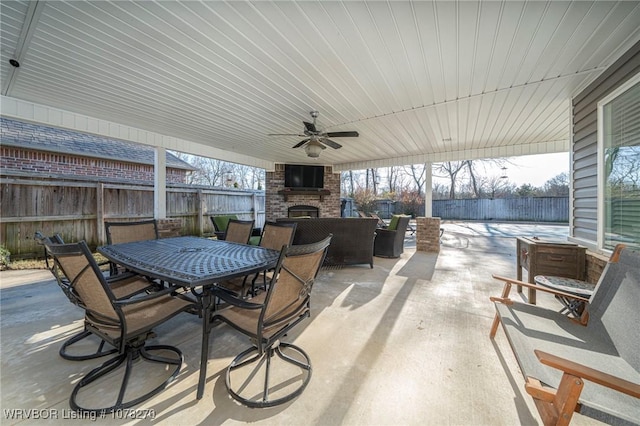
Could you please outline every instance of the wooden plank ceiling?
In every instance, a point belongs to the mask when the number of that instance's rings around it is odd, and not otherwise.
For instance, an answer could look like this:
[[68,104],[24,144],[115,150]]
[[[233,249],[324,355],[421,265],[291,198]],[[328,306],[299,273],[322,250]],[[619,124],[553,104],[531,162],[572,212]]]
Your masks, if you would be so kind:
[[[244,2],[196,1],[61,1],[1,1],[1,70],[3,102],[16,99],[176,138],[186,151],[195,145],[215,148],[218,158],[259,166],[276,162],[333,164],[342,169],[569,150],[570,100],[640,38],[640,2],[492,1],[477,2],[381,1],[274,1]],[[302,133],[310,110],[319,110],[318,127],[328,131],[358,130],[360,137],[335,139],[344,148],[324,150],[318,160],[309,159],[302,148],[292,149],[301,136],[268,136],[272,133]],[[19,60],[20,68],[11,67],[9,59]]]

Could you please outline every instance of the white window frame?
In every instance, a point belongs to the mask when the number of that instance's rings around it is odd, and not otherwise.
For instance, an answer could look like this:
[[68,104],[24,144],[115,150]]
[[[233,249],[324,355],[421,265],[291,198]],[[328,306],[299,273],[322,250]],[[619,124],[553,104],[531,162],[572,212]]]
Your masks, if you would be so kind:
[[597,105],[597,248],[604,251],[605,225],[605,190],[604,152],[604,106],[612,101],[635,85],[640,83],[640,73],[638,73],[598,102]]

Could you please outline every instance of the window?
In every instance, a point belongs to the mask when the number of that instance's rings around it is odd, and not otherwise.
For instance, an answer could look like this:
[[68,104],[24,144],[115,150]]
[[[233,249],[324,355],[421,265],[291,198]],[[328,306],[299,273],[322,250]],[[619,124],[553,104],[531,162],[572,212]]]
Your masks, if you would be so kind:
[[638,74],[603,100],[598,103],[598,177],[599,181],[598,238],[598,246],[605,249],[613,249],[617,243],[623,243],[630,247],[640,247],[640,74]]

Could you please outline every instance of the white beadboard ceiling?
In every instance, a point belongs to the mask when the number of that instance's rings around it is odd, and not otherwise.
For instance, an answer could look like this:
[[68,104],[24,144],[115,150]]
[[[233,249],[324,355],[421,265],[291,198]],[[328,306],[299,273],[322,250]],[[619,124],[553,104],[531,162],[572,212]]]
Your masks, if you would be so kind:
[[[259,1],[255,2],[187,1],[35,1],[1,1],[1,70],[3,103],[15,100],[120,125],[173,140],[167,147],[198,153],[213,153],[219,158],[268,168],[275,162],[332,164],[343,169],[569,150],[571,99],[640,39],[640,2],[634,1],[436,1]],[[267,136],[271,133],[301,133],[311,110],[319,110],[318,127],[330,131],[357,130],[361,137],[336,139],[344,148],[323,150],[319,161],[307,158],[302,148],[291,149],[302,137]],[[2,113],[25,117],[8,107]],[[8,60],[17,59],[22,66],[15,69]]]

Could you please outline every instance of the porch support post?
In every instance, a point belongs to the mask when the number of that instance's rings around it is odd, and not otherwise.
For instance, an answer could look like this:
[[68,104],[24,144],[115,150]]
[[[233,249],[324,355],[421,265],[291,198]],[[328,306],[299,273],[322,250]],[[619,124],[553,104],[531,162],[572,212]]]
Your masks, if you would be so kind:
[[425,217],[432,217],[432,196],[433,198],[432,191],[432,162],[425,162],[425,182],[424,186],[425,190]]
[[166,149],[163,147],[157,147],[156,145],[154,153],[154,219],[166,219]]

